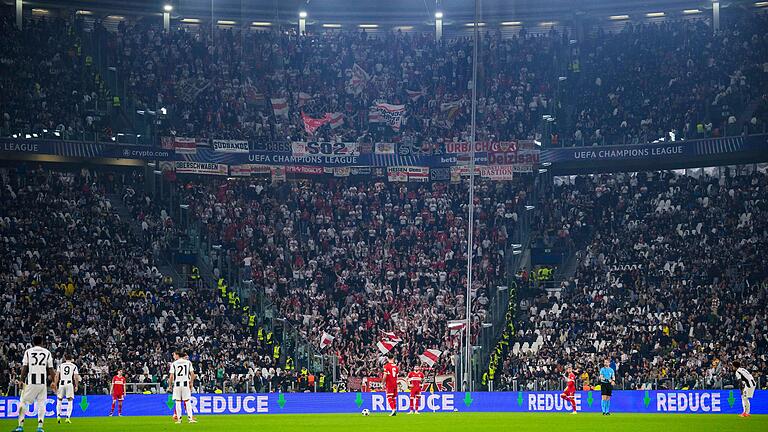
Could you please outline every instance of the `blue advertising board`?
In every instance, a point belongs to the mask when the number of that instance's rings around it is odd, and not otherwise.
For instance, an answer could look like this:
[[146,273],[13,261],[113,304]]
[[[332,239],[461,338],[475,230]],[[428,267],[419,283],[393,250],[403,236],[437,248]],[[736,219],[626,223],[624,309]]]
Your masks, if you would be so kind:
[[[200,415],[232,415],[356,413],[366,408],[373,413],[389,411],[384,393],[359,393],[280,393],[258,394],[197,394],[192,397],[193,410]],[[737,414],[743,410],[739,390],[680,391],[615,391],[611,401],[611,411],[619,413],[670,413]],[[429,412],[570,412],[570,405],[559,397],[559,392],[437,392],[421,394],[420,410]],[[155,395],[128,395],[125,400],[123,414],[127,416],[163,416],[172,414],[174,405],[169,394]],[[86,417],[108,416],[111,406],[111,397],[106,395],[76,397],[73,416]],[[600,391],[579,391],[576,395],[577,410],[581,412],[600,412]],[[751,402],[751,411],[755,414],[768,414],[768,390],[757,390]],[[0,402],[0,418],[15,418],[18,414],[19,400],[15,398],[1,397]],[[398,410],[408,411],[409,395],[401,393],[398,397]],[[55,398],[50,396],[45,407],[47,416],[55,416]],[[32,407],[29,416],[36,417],[37,407]]]

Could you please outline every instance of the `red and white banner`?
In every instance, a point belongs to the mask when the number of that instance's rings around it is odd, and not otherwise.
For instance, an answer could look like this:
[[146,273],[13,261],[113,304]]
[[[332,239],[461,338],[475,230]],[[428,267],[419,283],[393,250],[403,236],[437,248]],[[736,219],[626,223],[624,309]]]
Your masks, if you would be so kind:
[[388,180],[392,182],[425,182],[429,181],[429,167],[401,166],[395,166],[393,167],[388,167],[387,172]]
[[192,174],[215,175],[221,175],[225,176],[228,175],[228,167],[226,164],[194,162],[188,161],[177,161],[175,164],[175,171],[180,174]]
[[314,166],[292,165],[286,166],[286,172],[289,174],[315,175],[319,175],[324,173],[324,167]]
[[438,350],[434,349],[427,349],[423,354],[419,355],[419,359],[424,363],[432,367],[438,360],[442,352]]
[[396,146],[395,143],[375,143],[375,145],[374,150],[375,154],[384,154],[391,155],[395,154],[395,150]]
[[303,112],[301,113],[304,126],[305,130],[309,135],[314,135],[315,131],[323,125],[330,122],[331,118],[330,114],[325,114],[325,116],[321,118],[313,118],[309,116]]
[[[405,116],[405,105],[396,105],[385,103],[377,103],[369,110],[369,121],[374,122],[380,122],[385,123],[391,127],[395,131],[399,131]],[[371,121],[372,116],[377,121]],[[376,112],[378,112],[378,117],[376,116]]]
[[335,129],[343,125],[344,123],[344,114],[340,112],[335,112],[333,113],[329,113],[330,117],[329,126],[330,124],[331,129]]
[[453,321],[449,321],[447,325],[448,329],[449,329],[451,334],[457,334],[461,332],[466,326],[466,321],[464,320],[455,320]]
[[331,335],[324,331],[320,339],[320,343],[319,346],[320,350],[324,349],[325,347],[330,346],[335,338]]
[[[539,146],[537,146],[533,140],[514,140],[501,142],[493,141],[479,141],[475,142],[475,152],[501,152],[505,153],[510,152],[516,152],[519,150],[538,150]],[[470,153],[470,143],[462,141],[464,142],[448,142],[445,144],[446,148],[446,153]]]
[[398,342],[396,341],[392,341],[385,339],[381,339],[376,345],[377,347],[382,354],[387,354],[392,348],[398,344]]
[[212,142],[212,147],[214,151],[225,153],[248,153],[250,150],[248,141],[242,140],[233,140],[213,139]]
[[281,116],[288,117],[288,104],[286,98],[271,98],[271,102],[275,116]]
[[196,139],[194,138],[174,137],[173,142],[174,149],[177,154],[196,154],[197,152]]
[[493,180],[512,180],[517,166],[508,166],[510,165],[502,166],[497,165],[493,166],[483,166],[479,167],[481,177]]
[[230,165],[230,175],[243,177],[244,176],[250,176],[254,174],[271,174],[271,170],[270,166],[265,165],[249,164],[243,164],[239,165]]

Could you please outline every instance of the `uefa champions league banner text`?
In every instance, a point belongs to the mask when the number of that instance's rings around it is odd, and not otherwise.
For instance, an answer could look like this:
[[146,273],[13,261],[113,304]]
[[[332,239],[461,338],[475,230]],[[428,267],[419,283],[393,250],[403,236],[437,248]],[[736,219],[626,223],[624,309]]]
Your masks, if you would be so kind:
[[[382,392],[371,393],[352,392],[315,394],[299,393],[243,394],[199,394],[192,397],[193,410],[200,415],[221,414],[238,414],[242,415],[271,414],[360,413],[364,408],[374,414],[388,412],[385,396]],[[739,390],[697,391],[615,391],[611,401],[611,411],[617,413],[672,413],[737,414],[743,412]],[[475,392],[471,393],[453,392],[426,392],[421,395],[420,411],[432,412],[570,412],[570,405],[559,397],[560,392]],[[126,395],[123,415],[128,416],[171,416],[174,405],[170,395]],[[73,417],[100,417],[109,415],[112,397],[106,395],[76,397]],[[576,395],[577,410],[583,412],[600,412],[600,391],[579,391]],[[0,418],[17,418],[19,405],[19,398],[1,397],[0,402]],[[768,414],[768,390],[757,390],[752,401],[752,414]],[[55,398],[50,395],[45,408],[47,417],[55,416]],[[408,411],[408,393],[401,393],[398,397],[398,409]],[[28,413],[29,417],[37,417],[37,407],[33,407]]]

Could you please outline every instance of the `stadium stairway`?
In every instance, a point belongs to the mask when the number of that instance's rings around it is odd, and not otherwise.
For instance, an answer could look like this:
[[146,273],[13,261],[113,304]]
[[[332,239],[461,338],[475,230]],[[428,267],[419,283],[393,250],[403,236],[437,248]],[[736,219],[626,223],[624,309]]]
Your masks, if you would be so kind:
[[[107,195],[114,212],[118,214],[120,218],[128,223],[132,233],[138,238],[142,238],[144,234],[140,225],[132,216],[129,208],[124,203],[120,195],[112,193]],[[172,278],[175,287],[182,290],[187,288],[186,279],[181,276],[176,270],[166,256],[160,255],[155,257],[158,269],[163,276]]]

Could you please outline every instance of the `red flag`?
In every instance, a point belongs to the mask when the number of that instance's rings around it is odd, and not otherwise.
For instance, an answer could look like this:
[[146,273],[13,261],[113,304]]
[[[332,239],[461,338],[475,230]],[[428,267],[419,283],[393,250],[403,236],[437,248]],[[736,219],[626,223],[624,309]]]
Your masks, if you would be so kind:
[[313,135],[318,128],[327,123],[331,121],[331,115],[327,113],[324,117],[318,119],[312,118],[302,112],[302,121],[303,119],[305,129],[308,134]]

